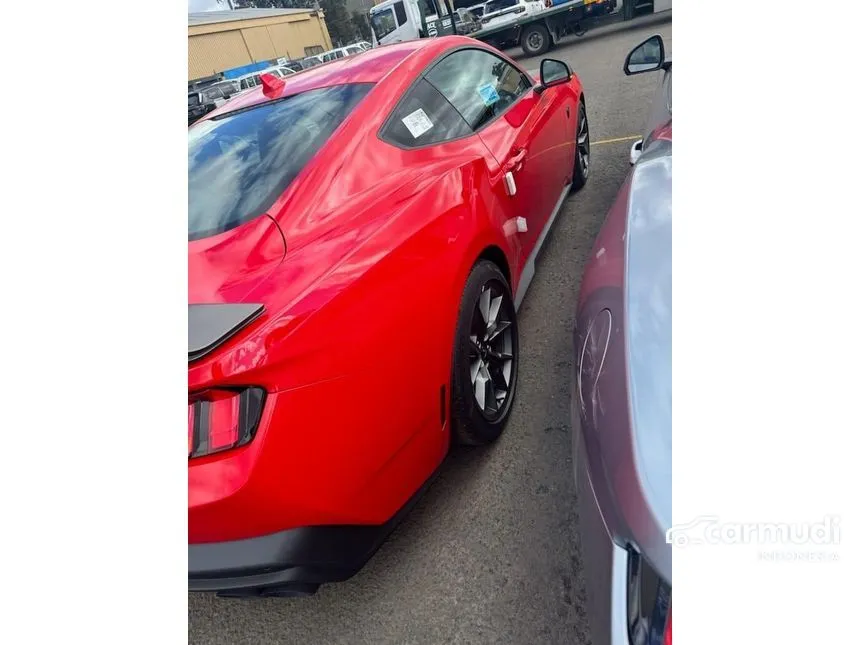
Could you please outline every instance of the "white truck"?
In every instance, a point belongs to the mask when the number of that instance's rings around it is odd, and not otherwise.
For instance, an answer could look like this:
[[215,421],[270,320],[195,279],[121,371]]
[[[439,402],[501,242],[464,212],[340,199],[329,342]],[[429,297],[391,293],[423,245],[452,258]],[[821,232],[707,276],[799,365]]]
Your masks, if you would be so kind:
[[[468,35],[501,49],[518,44],[529,57],[542,55],[556,45],[559,39],[568,34],[583,35],[588,28],[622,20],[628,20],[644,13],[653,13],[671,9],[671,0],[540,0],[543,8],[537,8],[531,0],[490,0],[484,6],[481,29]],[[453,0],[385,0],[369,10],[374,46],[419,38],[439,36],[456,33],[457,14],[453,9]]]
[[454,23],[456,14],[446,0],[385,0],[371,8],[369,12],[373,46],[382,45],[420,38],[447,35],[456,33]]

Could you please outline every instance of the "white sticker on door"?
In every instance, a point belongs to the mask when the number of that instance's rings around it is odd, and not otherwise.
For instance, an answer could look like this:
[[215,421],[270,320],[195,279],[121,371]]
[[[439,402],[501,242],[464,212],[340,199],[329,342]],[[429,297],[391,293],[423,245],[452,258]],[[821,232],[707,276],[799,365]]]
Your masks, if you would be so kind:
[[428,131],[433,127],[433,124],[423,110],[420,108],[401,119],[402,122],[412,135],[416,139],[423,134]]

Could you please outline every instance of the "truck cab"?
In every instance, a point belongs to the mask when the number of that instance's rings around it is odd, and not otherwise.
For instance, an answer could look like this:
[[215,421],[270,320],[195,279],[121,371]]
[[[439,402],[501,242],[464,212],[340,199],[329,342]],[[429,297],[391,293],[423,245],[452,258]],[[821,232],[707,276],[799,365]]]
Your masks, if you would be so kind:
[[370,9],[369,13],[373,44],[377,46],[421,38],[454,34],[457,17],[450,4],[450,0],[385,0]]

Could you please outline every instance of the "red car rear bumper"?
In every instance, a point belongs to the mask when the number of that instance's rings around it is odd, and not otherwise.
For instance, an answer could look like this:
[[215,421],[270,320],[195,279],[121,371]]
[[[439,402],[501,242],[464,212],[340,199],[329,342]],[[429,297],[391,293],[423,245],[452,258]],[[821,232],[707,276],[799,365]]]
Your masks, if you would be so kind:
[[226,597],[288,597],[314,594],[321,584],[346,580],[358,572],[376,551],[429,485],[429,479],[400,511],[383,525],[353,525],[300,527],[256,538],[204,544],[189,544],[189,591],[214,592]]
[[226,592],[231,595],[289,595],[312,592],[319,584],[347,579],[365,564],[421,491],[442,460],[447,449],[447,433],[441,432],[436,419],[414,432],[395,431],[367,406],[363,409],[330,405],[352,384],[349,379],[328,381],[287,391],[268,393],[257,433],[249,444],[224,453],[190,460],[188,470],[189,590]]

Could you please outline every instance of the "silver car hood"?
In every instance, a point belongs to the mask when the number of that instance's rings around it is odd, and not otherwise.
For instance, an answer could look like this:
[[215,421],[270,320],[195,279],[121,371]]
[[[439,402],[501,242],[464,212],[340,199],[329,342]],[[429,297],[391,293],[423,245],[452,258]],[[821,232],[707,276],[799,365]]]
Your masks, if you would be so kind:
[[641,526],[631,526],[642,550],[661,575],[671,583],[671,547],[665,543],[665,532],[671,527],[672,477],[672,166],[671,141],[659,141],[640,158],[633,171],[627,217],[625,296],[625,335],[630,420],[632,429],[634,463],[645,501],[646,514],[637,521]]

